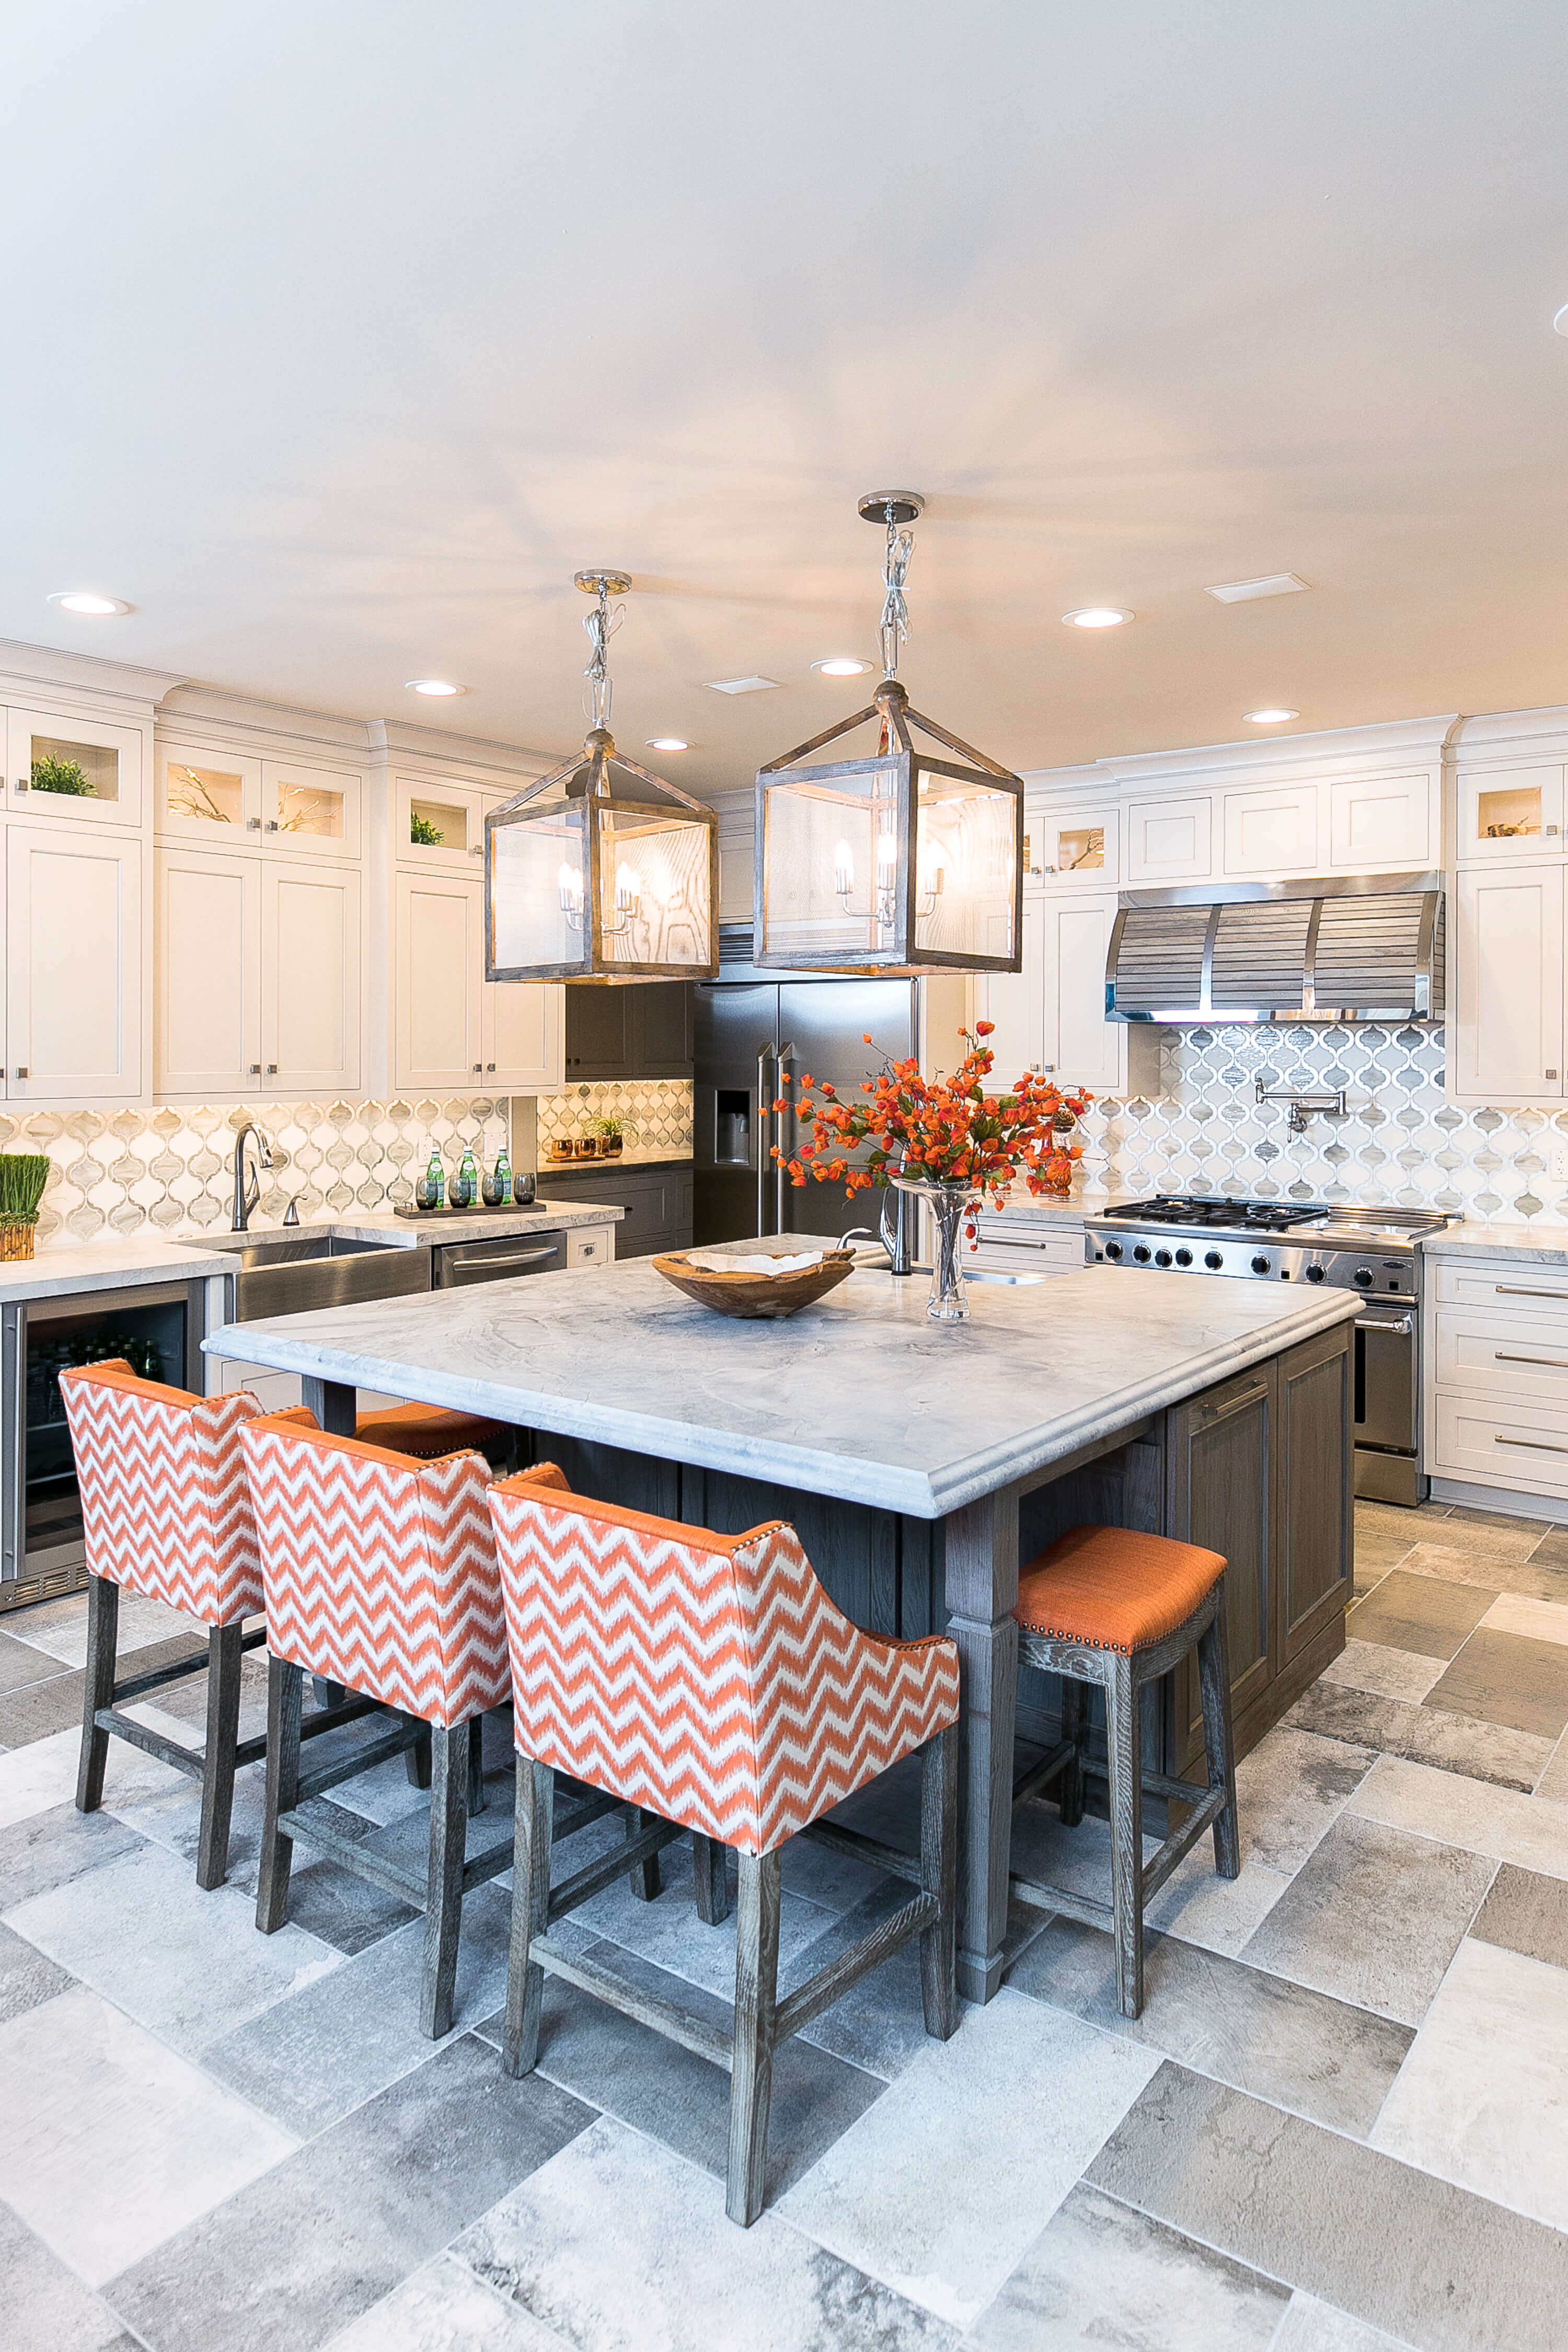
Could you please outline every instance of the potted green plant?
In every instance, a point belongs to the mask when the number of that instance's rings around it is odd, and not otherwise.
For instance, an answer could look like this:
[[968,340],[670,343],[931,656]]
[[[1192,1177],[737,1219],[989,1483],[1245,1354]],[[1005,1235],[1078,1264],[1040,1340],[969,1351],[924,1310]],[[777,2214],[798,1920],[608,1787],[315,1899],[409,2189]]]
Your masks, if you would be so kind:
[[0,1260],[31,1259],[34,1255],[37,1211],[51,1167],[48,1156],[0,1153]]
[[623,1153],[625,1131],[623,1122],[614,1116],[607,1115],[595,1118],[592,1123],[599,1140],[599,1150],[603,1157],[618,1157]]
[[31,761],[31,790],[66,795],[97,797],[96,789],[79,763],[55,755],[48,755]]
[[444,836],[432,821],[416,812],[410,812],[410,843],[416,845],[438,846],[443,845]]

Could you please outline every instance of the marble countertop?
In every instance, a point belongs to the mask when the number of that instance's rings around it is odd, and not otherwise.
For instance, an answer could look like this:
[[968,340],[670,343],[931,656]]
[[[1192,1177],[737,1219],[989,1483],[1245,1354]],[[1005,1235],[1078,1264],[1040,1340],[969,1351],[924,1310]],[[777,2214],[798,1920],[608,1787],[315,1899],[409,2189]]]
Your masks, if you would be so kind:
[[1037,1288],[974,1285],[967,1324],[941,1328],[926,1319],[927,1281],[859,1270],[825,1299],[785,1321],[726,1319],[685,1298],[640,1260],[228,1327],[205,1341],[206,1351],[678,1460],[926,1517],[937,1517],[1355,1314],[1357,1295],[1221,1282],[1130,1284],[1113,1268],[1087,1268]]
[[1424,1238],[1420,1245],[1424,1256],[1430,1258],[1464,1258],[1477,1254],[1508,1256],[1525,1263],[1568,1265],[1568,1226],[1544,1226],[1522,1223],[1486,1225],[1461,1222]]
[[[626,1209],[609,1202],[553,1202],[542,1193],[538,1208],[464,1212],[444,1211],[405,1219],[390,1211],[372,1211],[342,1215],[297,1228],[302,1233],[330,1233],[337,1237],[413,1247],[505,1238],[530,1233],[566,1230],[622,1220]],[[249,1231],[253,1237],[285,1230],[279,1223],[263,1223],[254,1219]],[[214,1247],[239,1245],[242,1236],[226,1235],[213,1243]]]
[[67,1250],[45,1251],[31,1260],[0,1263],[0,1300],[11,1301],[81,1294],[96,1290],[222,1276],[232,1272],[232,1262],[211,1246],[199,1246],[186,1241],[141,1237],[90,1244]]

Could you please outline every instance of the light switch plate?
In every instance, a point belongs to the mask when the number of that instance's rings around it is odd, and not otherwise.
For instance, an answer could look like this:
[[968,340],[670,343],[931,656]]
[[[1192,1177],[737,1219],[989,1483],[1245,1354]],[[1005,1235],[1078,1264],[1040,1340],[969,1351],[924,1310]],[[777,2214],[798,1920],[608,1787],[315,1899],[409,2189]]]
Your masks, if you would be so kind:
[[1552,1181],[1568,1182],[1568,1143],[1559,1143],[1552,1148],[1550,1161]]

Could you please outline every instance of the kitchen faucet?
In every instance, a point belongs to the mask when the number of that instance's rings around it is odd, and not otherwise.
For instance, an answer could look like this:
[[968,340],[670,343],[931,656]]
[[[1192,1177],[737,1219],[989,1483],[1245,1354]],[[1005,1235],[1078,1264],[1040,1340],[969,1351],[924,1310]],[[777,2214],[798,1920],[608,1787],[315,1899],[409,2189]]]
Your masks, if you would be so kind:
[[261,1168],[269,1170],[273,1164],[271,1145],[264,1131],[253,1122],[247,1120],[237,1133],[234,1155],[235,1185],[231,1231],[237,1233],[247,1232],[249,1215],[256,1207],[260,1196],[259,1181],[254,1168],[247,1171],[245,1160],[246,1139],[254,1136],[256,1142],[256,1160]]

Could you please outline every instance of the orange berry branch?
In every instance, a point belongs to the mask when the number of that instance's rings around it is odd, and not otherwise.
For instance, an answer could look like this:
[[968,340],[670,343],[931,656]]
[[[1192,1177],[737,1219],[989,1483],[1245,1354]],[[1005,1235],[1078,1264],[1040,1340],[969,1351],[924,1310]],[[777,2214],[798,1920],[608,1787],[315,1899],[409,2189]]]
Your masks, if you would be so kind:
[[[987,1089],[995,1057],[984,1041],[995,1024],[984,1021],[959,1032],[969,1050],[960,1067],[945,1079],[927,1080],[913,1059],[895,1062],[884,1055],[881,1070],[859,1087],[869,1101],[846,1104],[827,1081],[817,1085],[804,1072],[793,1110],[809,1138],[788,1160],[775,1145],[772,1157],[784,1166],[796,1188],[810,1180],[844,1181],[848,1196],[874,1186],[886,1189],[894,1172],[932,1183],[970,1185],[968,1237],[974,1239],[973,1219],[988,1195],[997,1202],[1020,1173],[1034,1194],[1066,1191],[1083,1146],[1066,1142],[1093,1097],[1085,1089],[1066,1094],[1035,1072],[1024,1072],[1005,1092]],[[874,1146],[864,1157],[850,1160],[868,1140]],[[780,1113],[792,1106],[782,1097],[773,1108]]]

